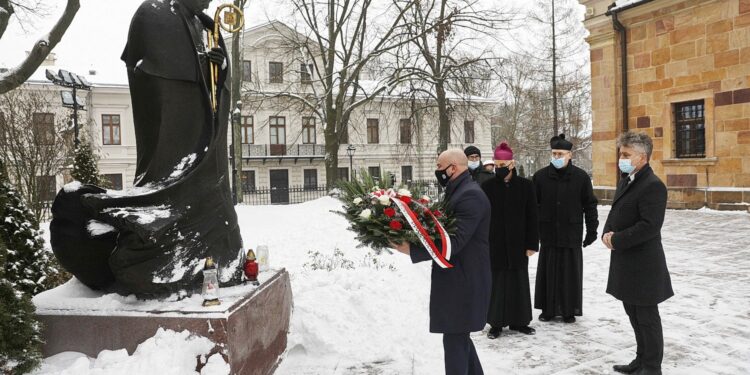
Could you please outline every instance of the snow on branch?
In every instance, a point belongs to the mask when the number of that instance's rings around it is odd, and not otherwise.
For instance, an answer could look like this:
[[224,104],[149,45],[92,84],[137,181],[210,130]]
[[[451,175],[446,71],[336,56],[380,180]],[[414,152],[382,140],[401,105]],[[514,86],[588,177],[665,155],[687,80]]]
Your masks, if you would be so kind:
[[[57,22],[47,35],[37,41],[33,46],[30,53],[19,65],[0,77],[0,95],[14,89],[24,83],[37,69],[59,42],[72,22],[80,7],[80,0],[67,0],[67,4],[63,13]],[[0,0],[0,37],[2,37],[10,17],[13,12],[13,8],[8,0]]]

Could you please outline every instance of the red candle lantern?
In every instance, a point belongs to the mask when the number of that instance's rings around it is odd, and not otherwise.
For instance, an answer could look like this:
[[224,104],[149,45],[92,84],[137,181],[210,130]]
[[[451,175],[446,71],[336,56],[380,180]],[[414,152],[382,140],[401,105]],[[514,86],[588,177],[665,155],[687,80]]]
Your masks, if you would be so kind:
[[254,251],[250,248],[247,253],[243,269],[246,281],[250,281],[255,285],[259,285],[257,278],[259,270],[258,265]]

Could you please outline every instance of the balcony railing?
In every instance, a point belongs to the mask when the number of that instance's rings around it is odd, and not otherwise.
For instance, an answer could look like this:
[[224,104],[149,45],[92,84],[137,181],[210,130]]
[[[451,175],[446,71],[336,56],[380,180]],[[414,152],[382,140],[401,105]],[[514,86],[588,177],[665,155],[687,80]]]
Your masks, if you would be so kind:
[[274,157],[294,157],[317,158],[321,158],[325,156],[325,145],[317,144],[296,144],[292,145],[270,144],[242,144],[242,157],[246,159],[262,159]]

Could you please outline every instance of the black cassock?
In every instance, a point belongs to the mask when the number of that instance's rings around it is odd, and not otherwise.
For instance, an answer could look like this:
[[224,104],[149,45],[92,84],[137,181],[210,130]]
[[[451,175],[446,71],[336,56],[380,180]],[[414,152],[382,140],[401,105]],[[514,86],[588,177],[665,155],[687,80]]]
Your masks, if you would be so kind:
[[518,176],[514,173],[508,183],[497,177],[486,181],[481,185],[491,204],[490,244],[490,259],[492,267],[492,292],[487,322],[494,327],[515,326],[527,326],[531,320],[531,300],[529,282],[527,249],[538,250],[538,229],[536,201],[532,182],[524,178]]
[[598,225],[597,200],[593,193],[591,180],[585,171],[573,165],[571,161],[566,167],[559,170],[550,165],[536,172],[533,177],[534,186],[539,209],[539,228],[541,245],[537,270],[534,308],[542,310],[542,314],[551,317],[558,316],[569,317],[582,315],[582,302],[583,260],[582,247],[584,228],[584,221],[587,235],[592,235],[595,239]]
[[[137,163],[135,189],[123,194],[88,185],[60,190],[52,209],[51,240],[53,250],[64,267],[89,287],[145,297],[162,296],[182,290],[193,292],[200,288],[203,259],[211,255],[218,265],[220,282],[224,285],[237,284],[241,279],[242,243],[229,185],[227,139],[229,107],[229,65],[219,68],[217,113],[211,109],[208,64],[205,55],[205,30],[213,28],[213,21],[203,13],[195,15],[177,1],[167,2],[148,0],[141,5],[132,19],[127,43],[122,58],[126,64],[130,86],[137,146]],[[225,44],[220,39],[220,47],[226,52]]]

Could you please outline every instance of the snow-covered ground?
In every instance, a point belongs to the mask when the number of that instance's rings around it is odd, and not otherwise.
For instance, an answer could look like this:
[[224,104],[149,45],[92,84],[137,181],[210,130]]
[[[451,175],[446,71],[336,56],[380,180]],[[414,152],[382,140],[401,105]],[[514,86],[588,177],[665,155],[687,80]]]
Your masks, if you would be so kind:
[[[412,265],[406,257],[396,253],[372,257],[367,249],[358,247],[343,217],[329,212],[341,207],[333,198],[324,198],[312,202],[288,206],[239,206],[238,212],[246,247],[269,246],[271,267],[286,267],[291,274],[295,305],[286,357],[276,373],[284,375],[319,374],[439,374],[443,371],[441,336],[428,333],[429,263]],[[750,374],[750,216],[746,213],[725,213],[713,211],[675,211],[669,210],[663,231],[665,249],[676,296],[660,305],[665,337],[664,374]],[[609,374],[612,364],[628,362],[634,355],[635,342],[621,303],[605,293],[609,256],[607,248],[598,243],[584,249],[584,315],[575,324],[531,322],[538,332],[534,337],[504,332],[498,340],[488,340],[483,333],[474,334],[474,339],[486,374]],[[68,367],[61,356],[47,360],[40,374],[81,374],[80,366],[105,366],[115,360],[130,364],[150,359],[142,353],[126,358],[121,353],[102,359],[90,359],[67,353]],[[536,266],[535,256],[530,265],[532,296]],[[324,265],[333,264],[332,270],[315,270],[310,264]],[[602,225],[610,208],[601,206],[599,212]],[[151,349],[170,355],[166,348],[151,344]],[[337,248],[344,258],[333,256]],[[179,334],[166,332],[174,339]],[[158,373],[142,370],[139,374]],[[307,252],[319,252],[316,258]]]

